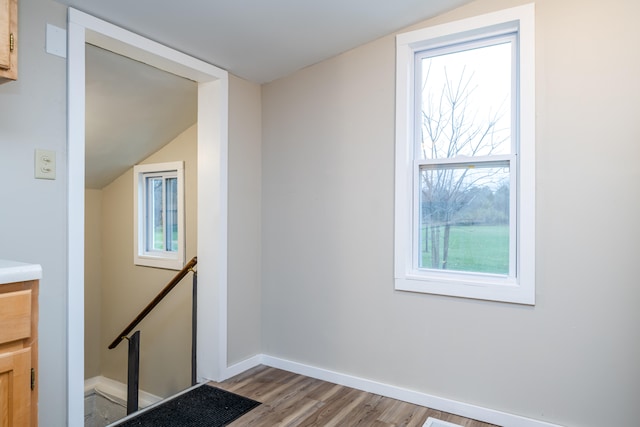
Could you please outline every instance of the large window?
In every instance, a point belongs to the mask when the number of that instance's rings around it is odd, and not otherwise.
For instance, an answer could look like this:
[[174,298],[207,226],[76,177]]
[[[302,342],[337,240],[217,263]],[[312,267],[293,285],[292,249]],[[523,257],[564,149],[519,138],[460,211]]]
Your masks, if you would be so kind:
[[531,304],[535,302],[534,249],[535,178],[533,5],[529,5],[399,35],[397,39],[396,208],[396,232],[395,265],[396,289],[402,290]]
[[134,263],[139,265],[180,270],[184,265],[183,186],[183,162],[172,162],[170,163],[139,165],[134,167],[134,201],[135,205],[134,220],[135,225],[134,238]]

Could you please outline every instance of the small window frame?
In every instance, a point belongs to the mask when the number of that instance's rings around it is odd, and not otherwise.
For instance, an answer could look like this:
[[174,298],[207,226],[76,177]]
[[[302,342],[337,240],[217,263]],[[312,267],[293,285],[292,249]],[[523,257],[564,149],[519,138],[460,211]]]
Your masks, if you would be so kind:
[[[398,35],[396,39],[396,145],[394,278],[396,290],[535,305],[535,83],[534,4],[517,7]],[[510,228],[510,273],[504,277],[500,275],[417,268],[418,252],[417,245],[419,185],[416,170],[426,164],[462,165],[460,159],[427,161],[419,158],[415,137],[419,127],[416,122],[415,67],[416,57],[426,49],[445,49],[452,46],[509,35],[515,34],[516,46],[516,89],[512,97],[514,105],[512,110],[517,150],[507,156],[486,158],[468,158],[470,163],[478,161],[507,160],[512,169],[510,210],[514,223]]]
[[[175,270],[180,270],[184,267],[185,261],[184,184],[184,165],[182,161],[135,165],[133,182],[134,186],[133,202],[134,206],[134,265]],[[149,228],[147,212],[147,203],[149,199],[146,182],[146,178],[156,175],[165,179],[177,178],[177,251],[155,250],[148,250],[148,232]],[[166,205],[163,209],[163,214],[166,210]]]

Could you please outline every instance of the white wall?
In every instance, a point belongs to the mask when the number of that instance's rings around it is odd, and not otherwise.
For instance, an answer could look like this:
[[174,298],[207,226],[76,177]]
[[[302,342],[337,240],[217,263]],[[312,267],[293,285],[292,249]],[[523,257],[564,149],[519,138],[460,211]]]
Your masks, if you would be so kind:
[[[540,0],[536,2],[537,84],[537,305],[532,307],[393,291],[394,37],[385,37],[263,87],[263,216],[262,220],[263,294],[263,352],[285,359],[548,422],[575,426],[635,425],[640,417],[640,345],[637,274],[638,242],[640,238],[640,170],[635,164],[640,155],[640,129],[636,103],[640,96],[639,3],[634,0],[603,2],[576,0]],[[481,0],[411,29],[526,3],[519,0]]]
[[[45,54],[45,25],[49,23],[66,28],[66,8],[49,0],[19,1],[19,29],[18,36],[19,58],[19,77],[17,81],[0,85],[0,179],[5,183],[0,191],[0,232],[2,236],[0,247],[0,258],[39,263],[43,269],[40,291],[39,338],[40,426],[66,426],[66,278],[66,203],[66,62],[62,58]],[[34,180],[34,151],[37,147],[56,151],[58,172],[56,181]]]
[[85,192],[85,264],[84,309],[85,313],[84,330],[84,378],[86,379],[101,375],[101,361],[102,339],[101,327],[102,303],[102,262],[103,258],[102,241],[102,219],[103,199],[102,190],[88,189]]

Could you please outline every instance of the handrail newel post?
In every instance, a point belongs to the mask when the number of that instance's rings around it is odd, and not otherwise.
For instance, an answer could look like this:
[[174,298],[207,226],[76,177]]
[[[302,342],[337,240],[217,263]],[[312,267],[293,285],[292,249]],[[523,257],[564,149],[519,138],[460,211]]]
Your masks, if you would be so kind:
[[136,331],[128,340],[129,343],[128,348],[128,372],[127,395],[127,415],[137,411],[138,409],[139,381],[139,371],[140,331]]
[[121,341],[125,339],[129,341],[128,358],[127,410],[128,415],[138,410],[139,390],[140,331],[136,331],[129,338],[128,335],[156,306],[189,272],[193,272],[192,319],[192,362],[191,379],[192,385],[195,385],[197,380],[196,356],[197,348],[196,344],[197,326],[197,271],[193,269],[197,263],[197,257],[193,257],[162,290],[111,343],[108,348],[113,349],[117,347]]
[[193,279],[192,292],[192,346],[191,369],[191,384],[194,385],[197,383],[197,272],[194,271]]

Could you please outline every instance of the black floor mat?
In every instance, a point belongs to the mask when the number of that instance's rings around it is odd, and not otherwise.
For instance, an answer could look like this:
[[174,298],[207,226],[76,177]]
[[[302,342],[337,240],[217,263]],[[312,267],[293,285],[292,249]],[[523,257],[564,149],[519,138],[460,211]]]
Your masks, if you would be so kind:
[[260,404],[259,402],[207,385],[203,385],[194,389],[150,410],[144,412],[116,426],[122,427],[220,427],[225,426]]

